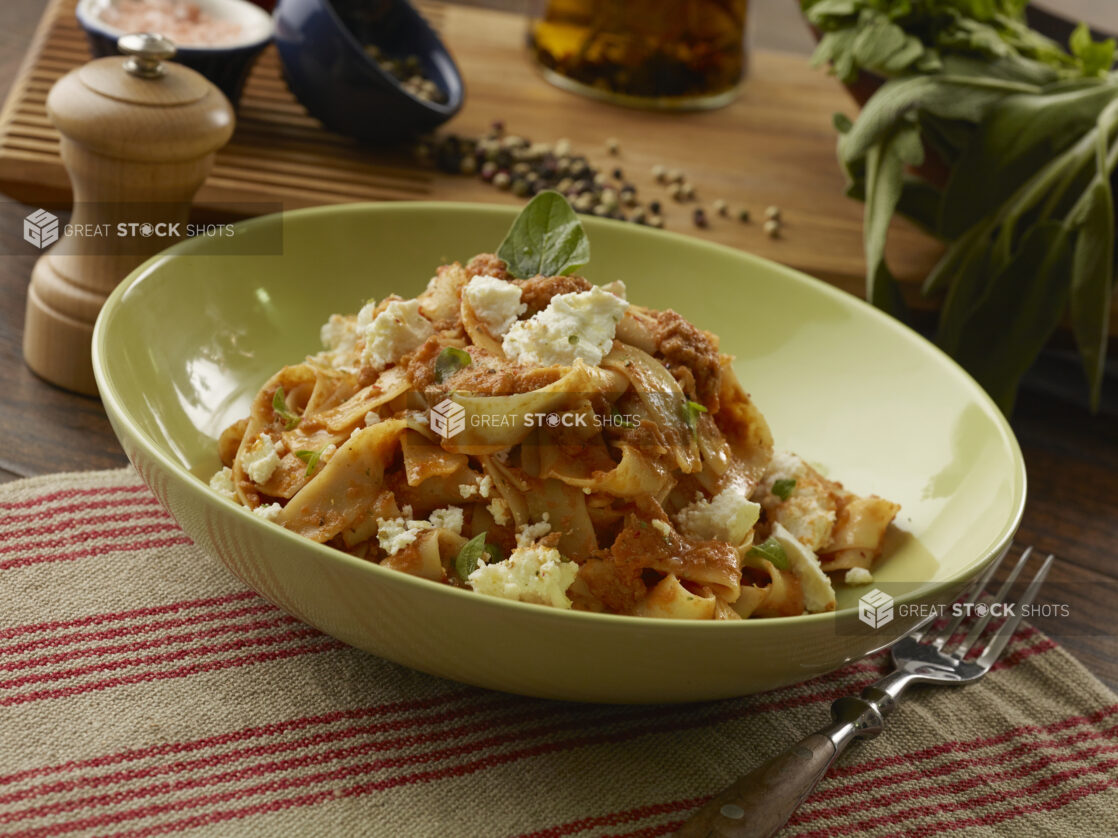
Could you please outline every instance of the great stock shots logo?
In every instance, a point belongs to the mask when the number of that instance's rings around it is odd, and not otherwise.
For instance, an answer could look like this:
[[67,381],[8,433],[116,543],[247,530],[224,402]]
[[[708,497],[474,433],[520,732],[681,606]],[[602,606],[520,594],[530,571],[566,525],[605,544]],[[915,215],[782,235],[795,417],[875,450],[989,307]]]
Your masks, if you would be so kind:
[[884,626],[894,618],[894,598],[880,590],[876,588],[860,598],[859,603],[859,619],[868,626],[875,629]]
[[25,241],[40,249],[44,249],[55,243],[59,238],[59,219],[54,215],[44,209],[39,209],[26,217],[24,221],[23,234]]
[[447,398],[430,409],[429,424],[430,428],[445,439],[454,437],[465,429],[466,421],[465,417],[466,413],[465,408]]

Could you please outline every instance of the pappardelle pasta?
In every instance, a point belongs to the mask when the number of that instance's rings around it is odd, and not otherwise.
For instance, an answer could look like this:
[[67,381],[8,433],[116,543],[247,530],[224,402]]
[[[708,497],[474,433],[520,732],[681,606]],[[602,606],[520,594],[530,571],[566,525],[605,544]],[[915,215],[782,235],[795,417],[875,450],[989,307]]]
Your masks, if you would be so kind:
[[322,329],[324,351],[278,371],[257,393],[248,416],[229,427],[218,442],[224,467],[210,483],[217,492],[296,533],[388,568],[487,595],[564,608],[628,615],[706,620],[787,616],[835,609],[834,583],[867,584],[898,506],[875,496],[855,496],[793,454],[776,452],[766,420],[743,389],[716,338],[670,310],[654,310],[629,302],[622,282],[599,287],[563,272],[517,278],[503,258],[485,253],[467,262],[442,266],[418,298],[371,300],[354,316],[333,315]]

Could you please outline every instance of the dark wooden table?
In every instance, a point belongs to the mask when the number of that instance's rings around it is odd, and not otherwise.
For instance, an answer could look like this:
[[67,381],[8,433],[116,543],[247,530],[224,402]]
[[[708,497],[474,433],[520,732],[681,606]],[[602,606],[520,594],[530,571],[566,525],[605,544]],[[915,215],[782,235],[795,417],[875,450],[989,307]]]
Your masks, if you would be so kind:
[[[1059,557],[1045,591],[1049,601],[1069,604],[1070,616],[1033,621],[1069,649],[1097,676],[1118,690],[1118,474],[1118,393],[1096,417],[1060,392],[1080,390],[1079,381],[1065,382],[1079,373],[1054,356],[1045,360],[1049,369],[1022,392],[1012,423],[1028,462],[1029,498],[1018,541]],[[68,394],[36,378],[22,362],[21,343],[26,287],[34,259],[30,256],[0,256],[0,439],[0,481],[53,472],[110,468],[127,464],[98,400]],[[0,4],[0,89],[7,90],[42,7],[42,0]],[[787,13],[788,0],[757,0],[751,7],[757,24],[755,38],[768,46],[806,46],[794,16]],[[16,252],[27,208],[11,202],[0,203],[0,253]],[[1078,0],[1088,8],[1099,0]],[[1118,380],[1111,376],[1110,387],[1118,390]],[[762,17],[769,8],[773,17]]]

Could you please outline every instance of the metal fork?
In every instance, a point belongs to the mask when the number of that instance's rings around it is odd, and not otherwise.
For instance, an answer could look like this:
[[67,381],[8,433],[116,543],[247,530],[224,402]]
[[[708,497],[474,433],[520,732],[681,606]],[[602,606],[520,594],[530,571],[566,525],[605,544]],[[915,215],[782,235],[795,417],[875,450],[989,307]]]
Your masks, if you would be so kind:
[[[1008,617],[994,632],[986,630],[997,608],[975,609],[985,587],[1009,551],[996,560],[969,589],[969,596],[955,619],[942,630],[932,633],[929,621],[897,642],[891,650],[895,671],[863,690],[860,697],[848,696],[834,702],[831,709],[833,724],[816,732],[738,780],[705,805],[675,833],[676,838],[764,838],[777,832],[824,776],[834,761],[856,739],[872,739],[882,732],[885,719],[896,706],[903,692],[914,683],[958,685],[974,682],[987,673],[1005,649],[1019,625],[1026,607],[1033,602],[1055,558],[1048,555]],[[994,603],[1006,607],[1010,590],[1032,556],[1032,547],[1026,548],[994,598]],[[972,616],[977,617],[957,646],[951,639]],[[976,660],[966,661],[967,655],[981,638],[986,646]]]

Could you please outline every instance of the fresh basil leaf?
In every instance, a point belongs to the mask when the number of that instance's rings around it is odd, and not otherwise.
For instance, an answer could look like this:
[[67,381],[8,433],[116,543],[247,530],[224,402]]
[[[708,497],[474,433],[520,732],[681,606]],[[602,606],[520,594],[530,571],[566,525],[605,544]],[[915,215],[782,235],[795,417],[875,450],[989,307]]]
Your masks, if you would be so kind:
[[469,353],[463,349],[455,347],[445,347],[437,356],[434,370],[436,382],[440,384],[459,370],[467,367],[473,362]]
[[968,318],[954,356],[987,391],[1007,415],[1012,412],[1017,387],[1021,377],[1039,354],[1058,324],[1064,312],[1070,290],[1072,253],[1068,226],[1058,222],[1046,222],[1031,228],[1023,237],[1021,244],[1006,267],[991,279],[985,291]]
[[1116,97],[1116,89],[1108,85],[1091,85],[1054,94],[1013,95],[992,106],[979,125],[973,140],[963,151],[953,167],[944,195],[938,228],[944,236],[955,238],[1010,199],[1023,184],[1054,159],[1064,154],[1096,123],[1103,108]]
[[1104,171],[1094,180],[1085,197],[1086,201],[1079,219],[1073,255],[1069,309],[1072,326],[1089,385],[1091,410],[1098,411],[1107,355],[1110,302],[1114,272],[1115,211],[1109,178]]
[[784,501],[788,500],[795,489],[797,481],[795,479],[783,478],[774,481],[771,490],[772,494]]
[[929,294],[946,288],[946,294],[941,306],[938,326],[937,343],[949,354],[954,355],[957,351],[969,318],[975,306],[985,291],[989,278],[988,268],[991,256],[990,237],[993,223],[984,223],[975,227],[952,245],[933,269],[925,282],[924,293]]
[[488,557],[488,563],[498,563],[505,560],[505,556],[503,550],[498,544],[491,542],[485,542],[484,552]]
[[481,558],[486,551],[486,544],[485,539],[488,532],[482,532],[469,540],[460,549],[455,560],[455,569],[460,579],[464,582],[477,568]]
[[985,238],[989,234],[990,226],[986,224],[979,224],[967,231],[965,235],[952,243],[924,280],[921,291],[926,296],[942,293],[958,280],[965,267],[974,261],[978,251],[984,252],[987,245]]
[[274,413],[286,421],[285,429],[290,430],[297,426],[301,419],[301,417],[291,411],[288,407],[286,402],[286,398],[283,386],[282,385],[277,388],[273,398],[272,405]]
[[866,159],[866,199],[864,215],[864,248],[867,268],[866,298],[875,306],[903,319],[907,312],[897,284],[886,266],[884,252],[890,224],[901,196],[905,167],[919,165],[924,157],[918,129],[915,124],[903,124],[896,133],[869,149]]
[[953,75],[920,76],[894,79],[882,86],[869,100],[852,129],[839,139],[839,156],[848,169],[866,156],[870,148],[886,139],[900,128],[902,123],[913,119],[917,113],[925,111],[941,118],[978,122],[992,105],[1010,94],[1039,92],[1039,86],[987,77]]
[[545,190],[534,197],[519,214],[497,251],[497,255],[507,263],[509,272],[517,278],[525,279],[540,275],[551,276],[571,273],[590,261],[590,244],[581,223],[574,211],[563,196],[552,190]]
[[1102,75],[1109,71],[1114,64],[1116,47],[1115,40],[1111,38],[1097,42],[1093,40],[1088,26],[1084,23],[1080,23],[1069,38],[1069,44],[1070,52],[1080,61],[1081,71],[1085,76],[1095,76]]
[[306,476],[311,476],[317,466],[322,455],[331,444],[328,443],[316,451],[306,450],[300,450],[295,452],[295,456],[307,463]]
[[767,560],[780,570],[790,570],[790,565],[783,547],[775,536],[771,536],[760,544],[752,546],[748,553]]

